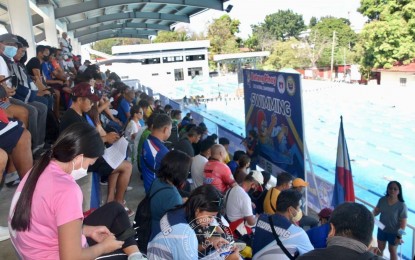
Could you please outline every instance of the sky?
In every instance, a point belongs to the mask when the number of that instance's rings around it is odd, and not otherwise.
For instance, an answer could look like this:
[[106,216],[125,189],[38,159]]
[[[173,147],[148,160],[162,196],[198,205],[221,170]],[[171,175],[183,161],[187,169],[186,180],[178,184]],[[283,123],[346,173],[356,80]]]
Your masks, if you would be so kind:
[[[229,14],[232,19],[237,19],[241,22],[240,27],[240,31],[239,36],[245,40],[252,33],[250,25],[259,23],[264,21],[266,15],[274,13],[281,9],[282,10],[290,9],[299,14],[303,15],[304,22],[307,26],[312,16],[319,18],[323,16],[328,16],[348,18],[351,22],[353,30],[361,30],[366,20],[357,10],[360,5],[360,0],[284,0],[258,0],[254,1],[250,0],[231,0],[223,4],[225,9],[228,4],[232,4],[233,8]],[[191,22],[189,26],[190,30],[198,32],[204,31],[207,26],[208,22],[226,13],[224,12],[210,10],[191,18]]]

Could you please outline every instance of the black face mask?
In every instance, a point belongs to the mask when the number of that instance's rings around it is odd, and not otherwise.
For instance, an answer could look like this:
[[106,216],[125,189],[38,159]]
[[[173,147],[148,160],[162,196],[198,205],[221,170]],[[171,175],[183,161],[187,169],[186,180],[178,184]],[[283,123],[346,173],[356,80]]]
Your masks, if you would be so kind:
[[49,56],[43,56],[43,60],[46,61],[50,60],[49,59]]

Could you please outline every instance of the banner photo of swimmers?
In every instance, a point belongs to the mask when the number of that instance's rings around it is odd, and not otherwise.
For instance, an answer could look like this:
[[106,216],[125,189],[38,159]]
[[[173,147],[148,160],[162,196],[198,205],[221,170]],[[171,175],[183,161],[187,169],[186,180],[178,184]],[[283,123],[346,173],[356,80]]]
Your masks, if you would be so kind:
[[297,177],[304,178],[304,140],[302,106],[301,87],[300,74],[284,73],[244,69],[243,73],[244,81],[245,107],[246,147],[255,147],[251,162],[257,162],[259,166],[273,173],[283,170]]

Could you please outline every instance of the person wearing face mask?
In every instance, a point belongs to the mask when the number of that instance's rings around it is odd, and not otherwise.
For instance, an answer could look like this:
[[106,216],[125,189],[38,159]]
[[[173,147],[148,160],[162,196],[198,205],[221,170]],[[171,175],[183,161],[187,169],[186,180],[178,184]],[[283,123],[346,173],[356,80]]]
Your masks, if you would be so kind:
[[245,178],[241,184],[234,187],[227,191],[225,198],[226,216],[230,223],[230,229],[232,230],[235,239],[239,239],[246,235],[252,235],[252,229],[255,225],[258,217],[253,214],[253,204],[251,199],[248,193],[253,190],[262,189],[261,185],[263,184],[264,178],[261,172],[257,171],[251,171]]
[[[261,214],[257,222],[252,244],[253,254],[253,260],[261,259],[262,260],[272,260],[277,259],[281,260],[286,259],[292,259],[298,255],[302,255],[314,249],[306,233],[302,228],[298,227],[295,223],[299,221],[302,216],[301,205],[300,201],[302,196],[300,192],[292,189],[288,189],[281,192],[278,197],[276,205],[277,203],[276,213],[272,215]],[[280,242],[277,241],[277,237]]]
[[109,203],[98,209],[85,218],[82,211],[82,192],[76,180],[86,175],[88,165],[93,164],[96,159],[104,153],[104,145],[98,132],[86,123],[76,123],[68,128],[62,133],[49,151],[43,154],[41,158],[20,183],[13,198],[8,220],[10,236],[17,253],[21,259],[93,259],[105,254],[109,260],[114,255],[123,255],[125,259],[141,259],[141,255],[136,244],[128,216],[121,205],[117,203]]
[[[303,198],[306,191],[306,187],[308,187],[309,183],[300,178],[295,178],[292,183],[292,188],[300,192],[303,196]],[[309,216],[303,215],[303,216],[299,222],[299,224],[302,228],[306,227],[313,228],[318,226],[318,220],[314,218]],[[303,205],[301,209],[304,211],[304,201],[302,201],[302,205]]]
[[43,75],[42,68],[42,64],[47,57],[48,59],[49,54],[49,50],[47,46],[41,45],[36,46],[36,57],[31,58],[26,64],[26,68],[29,75],[33,81],[40,90],[44,90],[48,89],[53,92],[54,101],[54,105],[53,110],[57,119],[61,115],[59,114],[60,102],[60,91],[56,89],[51,88],[47,88],[47,83]]

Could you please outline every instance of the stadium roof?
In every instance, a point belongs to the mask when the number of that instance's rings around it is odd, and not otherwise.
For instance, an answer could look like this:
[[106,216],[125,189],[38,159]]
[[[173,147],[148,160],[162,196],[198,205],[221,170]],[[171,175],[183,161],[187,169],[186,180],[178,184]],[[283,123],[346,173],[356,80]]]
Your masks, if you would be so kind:
[[[189,23],[190,17],[211,9],[229,12],[231,7],[224,8],[224,3],[229,0],[35,0],[29,0],[32,7],[36,1],[36,7],[42,8],[41,2],[48,2],[53,5],[55,19],[61,23],[66,25],[67,31],[72,31],[77,39],[84,44],[107,38],[121,37],[134,38],[147,38],[151,35],[156,35],[159,30],[171,30],[175,24],[182,22]],[[32,21],[37,42],[43,40],[45,36],[42,16],[32,10]],[[7,5],[7,0],[0,0],[0,23],[7,27],[9,24]]]

